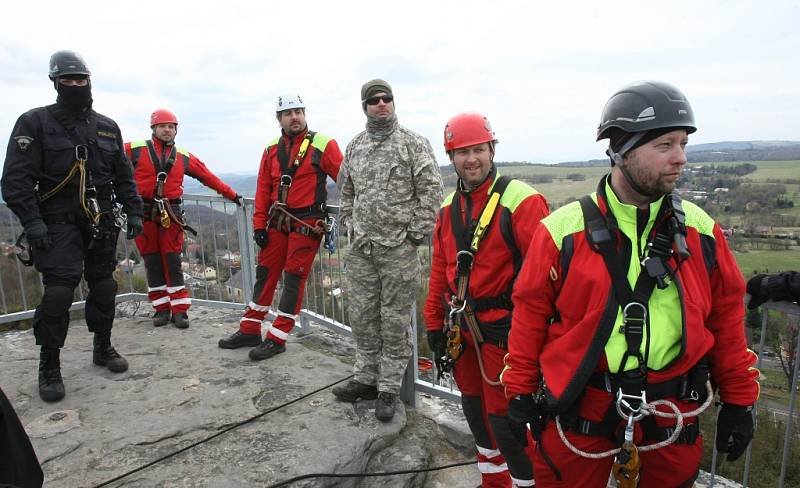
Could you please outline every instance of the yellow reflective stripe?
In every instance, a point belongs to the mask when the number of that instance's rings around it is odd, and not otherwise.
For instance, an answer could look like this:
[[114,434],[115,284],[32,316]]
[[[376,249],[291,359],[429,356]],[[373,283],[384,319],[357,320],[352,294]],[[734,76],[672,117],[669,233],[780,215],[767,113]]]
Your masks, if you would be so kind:
[[515,179],[510,182],[502,196],[500,202],[503,207],[508,208],[512,214],[520,204],[527,198],[533,195],[539,194],[539,192],[529,185],[521,181]]
[[[564,238],[575,233],[584,231],[585,225],[580,203],[578,201],[574,201],[556,210],[551,214],[540,221],[547,229],[554,243],[560,252],[562,244]],[[593,197],[596,202],[596,197],[593,193]]]
[[695,228],[699,233],[710,237],[714,237],[713,231],[715,222],[706,212],[694,203],[682,200],[681,205],[686,217],[686,226]]
[[325,134],[316,133],[314,139],[312,143],[313,147],[317,149],[321,152],[324,152],[325,148],[326,148],[328,143],[333,139]]
[[146,146],[147,141],[145,140],[141,140],[137,141],[132,141],[130,144],[131,149],[142,147]]
[[455,194],[455,191],[454,191],[447,195],[442,203],[441,207],[446,207],[452,204],[453,199]]
[[190,154],[188,150],[182,148],[176,147],[176,151],[181,154],[188,158],[190,157]]
[[471,248],[477,252],[480,241],[485,233],[488,226],[495,212],[497,205],[500,200],[500,195],[496,192],[491,194],[491,196],[484,209],[479,219],[479,223],[475,230],[471,244]]

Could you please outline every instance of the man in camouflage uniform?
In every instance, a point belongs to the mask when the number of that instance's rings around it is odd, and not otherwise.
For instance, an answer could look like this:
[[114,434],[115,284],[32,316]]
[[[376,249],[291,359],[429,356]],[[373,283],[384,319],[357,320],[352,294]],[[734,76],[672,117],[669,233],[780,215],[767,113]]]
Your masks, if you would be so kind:
[[346,281],[350,321],[356,343],[355,378],[346,384],[333,389],[334,395],[341,400],[352,402],[378,398],[375,414],[380,421],[392,420],[403,375],[411,354],[410,311],[416,296],[420,275],[420,263],[416,248],[433,229],[437,210],[442,198],[442,181],[429,140],[397,124],[391,86],[384,80],[376,79],[366,83],[361,90],[362,108],[367,117],[366,131],[359,133],[348,145],[337,183],[341,191],[340,224],[347,229],[352,241],[347,259]]

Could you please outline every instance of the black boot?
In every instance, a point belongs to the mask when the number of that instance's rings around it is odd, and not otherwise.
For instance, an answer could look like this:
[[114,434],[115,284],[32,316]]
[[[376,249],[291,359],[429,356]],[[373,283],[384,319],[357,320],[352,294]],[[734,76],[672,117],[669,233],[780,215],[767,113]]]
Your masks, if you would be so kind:
[[183,329],[188,328],[189,326],[188,314],[184,312],[180,312],[173,314],[171,320],[173,324],[176,328]]
[[266,339],[257,346],[250,350],[249,355],[250,359],[255,361],[267,359],[281,353],[285,352],[286,348],[284,344],[278,344],[268,339]]
[[155,312],[153,316],[153,325],[156,327],[160,327],[166,325],[170,320],[170,310],[161,310]]
[[110,341],[111,331],[109,330],[104,332],[95,333],[94,338],[93,361],[95,365],[106,366],[111,372],[125,372],[128,368],[128,362],[115,350]]
[[60,349],[56,348],[48,348],[42,347],[40,352],[39,375],[38,379],[39,387],[39,394],[41,399],[47,402],[55,402],[61,400],[65,395],[65,389],[61,375],[60,368]]

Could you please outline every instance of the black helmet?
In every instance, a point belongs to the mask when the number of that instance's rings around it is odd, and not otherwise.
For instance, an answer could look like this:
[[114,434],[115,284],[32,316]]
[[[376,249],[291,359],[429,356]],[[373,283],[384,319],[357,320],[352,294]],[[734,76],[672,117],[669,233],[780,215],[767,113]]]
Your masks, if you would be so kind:
[[83,58],[76,52],[67,50],[63,50],[55,53],[51,56],[49,64],[49,76],[50,80],[54,80],[59,77],[69,75],[83,75],[90,76],[90,72]]
[[609,138],[613,128],[617,128],[627,132],[638,132],[673,127],[686,129],[687,133],[692,133],[696,131],[692,108],[683,93],[675,87],[667,83],[656,81],[640,81],[629,84],[617,91],[605,105],[597,131],[597,140]]

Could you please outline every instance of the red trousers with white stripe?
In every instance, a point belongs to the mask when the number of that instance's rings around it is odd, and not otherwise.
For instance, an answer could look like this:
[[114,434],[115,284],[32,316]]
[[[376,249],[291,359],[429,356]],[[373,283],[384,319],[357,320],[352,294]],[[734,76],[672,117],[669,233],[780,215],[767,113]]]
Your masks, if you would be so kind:
[[[527,447],[522,446],[515,440],[510,438],[507,421],[508,403],[502,386],[492,386],[483,379],[472,337],[468,331],[462,330],[464,341],[464,351],[455,363],[453,374],[455,380],[462,395],[462,407],[477,444],[477,453],[478,467],[482,476],[482,486],[495,488],[524,487],[534,486],[532,471],[534,448],[534,442],[531,435],[527,433]],[[508,351],[493,344],[485,343],[479,347],[486,377],[493,381],[498,381],[499,375],[504,367],[503,358]],[[470,398],[474,404],[480,398],[480,410],[469,406]],[[504,432],[495,432],[492,425],[503,428]]]
[[144,222],[144,228],[141,234],[135,238],[136,245],[144,261],[147,273],[148,289],[148,297],[156,311],[171,310],[173,315],[180,312],[186,313],[190,307],[191,301],[188,290],[184,284],[180,258],[184,237],[184,232],[182,228],[174,223],[167,228],[162,227],[157,223],[149,220]]
[[297,232],[284,233],[274,229],[268,229],[268,245],[259,251],[257,260],[256,277],[252,300],[248,305],[240,321],[240,331],[245,334],[261,334],[261,324],[270,308],[278,281],[283,274],[283,291],[276,311],[277,319],[268,327],[266,338],[278,344],[284,344],[294,325],[296,316],[301,308],[305,284],[320,244],[321,236],[307,235]]

